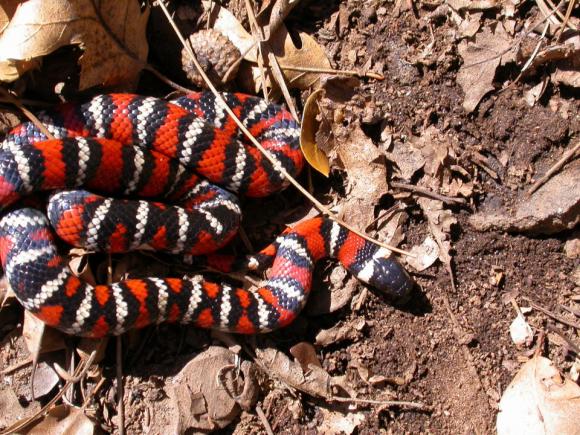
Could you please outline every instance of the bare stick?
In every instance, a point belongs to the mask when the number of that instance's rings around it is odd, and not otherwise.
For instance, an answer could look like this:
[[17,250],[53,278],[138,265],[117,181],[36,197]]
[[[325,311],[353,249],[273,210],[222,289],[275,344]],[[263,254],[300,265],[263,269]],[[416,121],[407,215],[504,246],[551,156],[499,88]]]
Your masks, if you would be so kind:
[[284,64],[280,64],[280,68],[284,70],[297,71],[315,73],[337,75],[341,75],[372,78],[383,81],[386,78],[382,75],[373,71],[365,72],[353,70],[336,70],[331,68],[327,68],[309,67],[288,65]]
[[240,129],[252,143],[259,150],[278,172],[301,192],[305,196],[309,199],[318,210],[342,226],[355,233],[364,239],[397,253],[413,257],[415,255],[401,249],[386,244],[372,238],[336,217],[332,212],[315,198],[288,173],[281,165],[251,134],[227,104],[203,70],[190,46],[186,42],[183,36],[171,17],[163,1],[157,3],[163,11],[175,32],[188,53],[193,63],[204,80],[218,101],[234,121]]
[[256,405],[256,412],[265,430],[268,435],[274,435],[274,433],[267,419],[265,414],[260,405]]
[[564,154],[546,173],[546,174],[539,179],[534,183],[530,189],[527,194],[530,195],[534,192],[546,182],[551,176],[562,168],[577,152],[580,148],[580,140],[573,148],[564,153]]
[[28,119],[49,139],[54,139],[54,137],[40,121],[36,116],[21,104],[19,100],[2,87],[0,87],[0,91],[9,102],[13,104],[21,110]]
[[466,204],[466,200],[463,198],[446,196],[435,192],[424,187],[407,184],[405,183],[391,182],[391,186],[401,189],[413,192],[436,199],[448,204],[452,203],[459,204]]
[[400,401],[387,401],[367,399],[332,396],[329,400],[346,403],[352,403],[373,404],[386,406],[391,407],[397,407],[414,409],[426,411],[430,411],[433,409],[429,406],[418,402]]
[[117,335],[116,342],[116,373],[117,385],[118,417],[118,429],[120,435],[124,435],[125,431],[124,430],[124,403],[123,398],[124,394],[123,387],[122,352],[122,337]]
[[[32,416],[21,420],[15,423],[11,426],[1,431],[0,435],[12,434],[19,431],[38,419],[51,409],[55,403],[63,397],[63,396],[74,383],[67,381],[60,391],[44,406],[36,413]],[[84,361],[82,361],[77,367],[74,373],[73,377],[76,377],[87,371],[91,367]]]
[[580,330],[580,324],[566,319],[554,313],[540,305],[534,302],[527,297],[523,297],[530,305],[533,308],[545,314],[555,320],[559,322]]

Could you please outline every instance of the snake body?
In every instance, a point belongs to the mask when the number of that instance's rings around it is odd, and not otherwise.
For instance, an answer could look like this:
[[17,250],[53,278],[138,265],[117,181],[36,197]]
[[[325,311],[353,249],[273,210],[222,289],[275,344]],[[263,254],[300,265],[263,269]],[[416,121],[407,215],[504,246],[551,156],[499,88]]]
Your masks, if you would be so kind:
[[[285,232],[260,253],[245,258],[245,268],[260,270],[272,266],[268,280],[257,289],[247,290],[225,283],[210,281],[199,275],[181,278],[130,279],[109,285],[91,286],[70,272],[65,258],[59,254],[54,234],[73,245],[106,252],[125,252],[145,246],[168,252],[195,255],[211,253],[228,243],[238,230],[241,213],[236,194],[263,197],[284,188],[287,183],[258,150],[246,144],[236,126],[209,93],[187,95],[172,102],[130,94],[101,95],[82,105],[65,104],[39,118],[56,139],[48,140],[32,123],[21,124],[6,137],[0,149],[0,204],[6,211],[0,222],[0,258],[11,287],[24,307],[48,324],[73,335],[96,337],[121,334],[127,330],[165,321],[191,323],[198,326],[242,333],[266,332],[287,325],[299,314],[310,292],[313,267],[320,258],[335,257],[359,279],[403,300],[413,285],[404,268],[385,249],[363,239],[323,216],[308,220]],[[257,98],[239,94],[226,94],[226,101],[251,132],[290,175],[297,175],[304,166],[298,143],[299,128],[286,110]],[[34,192],[56,190],[48,200],[48,217],[39,210],[13,205]],[[223,271],[232,265],[213,259]],[[123,197],[113,198],[90,192]]]

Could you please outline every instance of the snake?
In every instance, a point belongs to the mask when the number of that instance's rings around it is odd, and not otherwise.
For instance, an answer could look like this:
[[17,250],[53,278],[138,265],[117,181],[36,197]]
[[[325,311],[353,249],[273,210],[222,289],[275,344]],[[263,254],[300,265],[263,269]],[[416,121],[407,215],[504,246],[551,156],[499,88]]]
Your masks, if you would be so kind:
[[[285,108],[245,94],[223,94],[223,98],[250,132],[273,157],[273,163],[249,142],[213,94],[204,91],[170,100],[132,94],[101,94],[82,104],[64,103],[37,116],[51,136],[50,140],[34,122],[23,123],[7,134],[0,148],[0,260],[10,287],[23,307],[45,323],[70,335],[93,337],[119,335],[132,329],[163,322],[176,322],[242,334],[266,333],[291,324],[305,305],[311,290],[314,265],[323,258],[335,258],[357,278],[396,300],[406,300],[414,283],[391,251],[365,239],[325,216],[307,219],[284,231],[275,241],[257,253],[236,259],[216,253],[236,236],[242,217],[240,196],[262,198],[284,189],[288,183],[279,168],[296,177],[305,165],[299,143],[300,127]],[[78,277],[69,267],[67,256],[61,253],[62,242],[91,251],[122,253],[144,248],[207,258],[207,263],[224,272],[236,269],[269,273],[261,284],[248,289],[224,280],[212,280],[199,273],[177,277],[131,278],[109,284],[92,285]],[[35,196],[44,194],[45,206],[30,206]]]

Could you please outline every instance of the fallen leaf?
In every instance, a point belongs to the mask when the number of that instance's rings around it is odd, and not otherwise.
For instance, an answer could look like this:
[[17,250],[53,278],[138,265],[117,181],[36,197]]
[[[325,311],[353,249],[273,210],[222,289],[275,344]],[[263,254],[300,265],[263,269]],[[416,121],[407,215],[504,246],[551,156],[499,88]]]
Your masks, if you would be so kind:
[[[14,81],[36,65],[30,60],[37,60],[61,47],[68,45],[80,45],[84,52],[79,61],[81,69],[79,89],[84,90],[96,85],[132,87],[136,86],[139,74],[146,61],[148,49],[145,32],[149,14],[149,8],[141,12],[139,1],[119,2],[112,0],[103,0],[98,3],[98,12],[91,0],[56,0],[47,2],[42,0],[30,0],[21,3],[0,38],[0,79],[4,81]],[[101,23],[101,19],[112,34],[109,33]],[[119,47],[117,40],[126,47]]]
[[204,11],[209,14],[209,19],[208,26],[218,31],[228,38],[238,49],[245,60],[252,62],[257,62],[258,51],[256,42],[252,35],[248,32],[231,12],[213,1],[202,1]]
[[61,350],[66,348],[63,334],[55,329],[49,327],[43,322],[25,309],[24,314],[23,330],[22,334],[28,349],[28,350],[35,360],[40,354],[50,352],[57,350]]
[[326,177],[328,177],[330,170],[330,164],[328,158],[319,148],[316,142],[316,134],[319,128],[320,124],[317,118],[320,114],[319,101],[323,93],[323,89],[319,89],[311,94],[306,101],[303,112],[300,136],[300,147],[306,159],[311,166]]
[[310,365],[307,371],[304,371],[299,363],[291,361],[284,353],[272,348],[255,348],[256,356],[270,373],[291,387],[315,397],[324,398],[328,399],[333,395],[331,390],[332,380],[330,375],[324,370],[316,366]]
[[482,32],[477,34],[474,42],[463,40],[458,47],[463,63],[457,75],[457,81],[463,90],[465,95],[463,105],[464,109],[470,114],[475,109],[485,94],[494,89],[492,83],[494,79],[496,68],[502,63],[513,57],[510,50],[514,42],[499,23],[493,33],[487,26]]
[[53,368],[43,361],[39,363],[33,373],[34,374],[33,387],[33,397],[37,399],[41,398],[51,392],[58,383],[60,379],[58,375]]
[[413,246],[410,251],[414,256],[406,257],[406,263],[417,271],[420,272],[427,269],[429,267],[439,258],[439,246],[433,238],[427,236],[422,244]]
[[322,422],[317,429],[319,433],[330,435],[339,435],[343,434],[350,435],[365,421],[365,414],[361,412],[350,412],[345,414],[337,411],[328,410],[322,407],[320,409],[322,417]]
[[[347,340],[351,341],[355,341],[362,336],[361,329],[357,328],[350,322],[343,325],[338,325],[329,329],[322,330],[315,336],[315,344],[318,346],[324,347]],[[364,319],[361,319],[364,327]]]
[[258,392],[251,363],[242,363],[243,377],[237,373],[234,363],[235,354],[224,348],[212,346],[191,360],[172,380],[166,387],[167,392],[173,413],[170,432],[175,433],[184,433],[191,430],[200,431],[214,430],[225,427],[242,412],[241,403],[246,407],[252,407],[256,401]]
[[303,370],[308,370],[308,366],[311,364],[321,368],[322,366],[317,356],[316,351],[314,347],[311,343],[305,342],[299,342],[291,347],[289,350],[290,354],[299,362]]
[[579,434],[578,417],[580,413],[580,387],[570,380],[561,376],[556,368],[549,359],[540,356],[533,358],[524,364],[505,391],[500,402],[496,425],[498,435],[514,435],[519,434],[534,435]]
[[15,12],[17,7],[22,0],[3,0],[0,5],[0,34],[4,31]]
[[523,315],[517,315],[510,325],[510,336],[513,342],[517,346],[528,346],[532,343],[534,335],[532,330],[530,326],[526,321]]
[[534,235],[541,234],[552,234],[574,228],[580,221],[580,192],[578,188],[580,184],[580,161],[577,160],[567,165],[562,171],[551,178],[541,187],[528,198],[524,192],[515,205],[508,207],[502,207],[498,209],[485,210],[470,216],[469,223],[478,231],[496,230],[514,232],[521,232]]
[[93,421],[86,416],[83,408],[79,408],[66,405],[58,405],[51,408],[43,419],[26,432],[29,435],[91,435],[99,432]]
[[347,174],[346,199],[343,204],[341,214],[346,222],[365,229],[374,219],[374,209],[383,195],[388,192],[387,177],[387,172],[383,156],[373,142],[362,130],[358,122],[350,126],[348,136],[338,141],[337,153]]

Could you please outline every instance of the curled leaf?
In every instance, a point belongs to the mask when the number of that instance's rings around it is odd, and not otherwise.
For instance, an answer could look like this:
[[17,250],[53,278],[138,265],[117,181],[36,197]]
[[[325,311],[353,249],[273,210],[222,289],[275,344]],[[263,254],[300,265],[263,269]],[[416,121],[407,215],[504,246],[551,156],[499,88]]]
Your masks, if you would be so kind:
[[319,107],[319,102],[323,92],[322,90],[317,90],[309,96],[305,104],[302,119],[302,124],[300,136],[300,145],[305,158],[312,167],[325,176],[328,177],[330,170],[330,166],[328,158],[318,147],[316,141],[316,133],[319,127],[320,123],[317,118],[320,112]]

